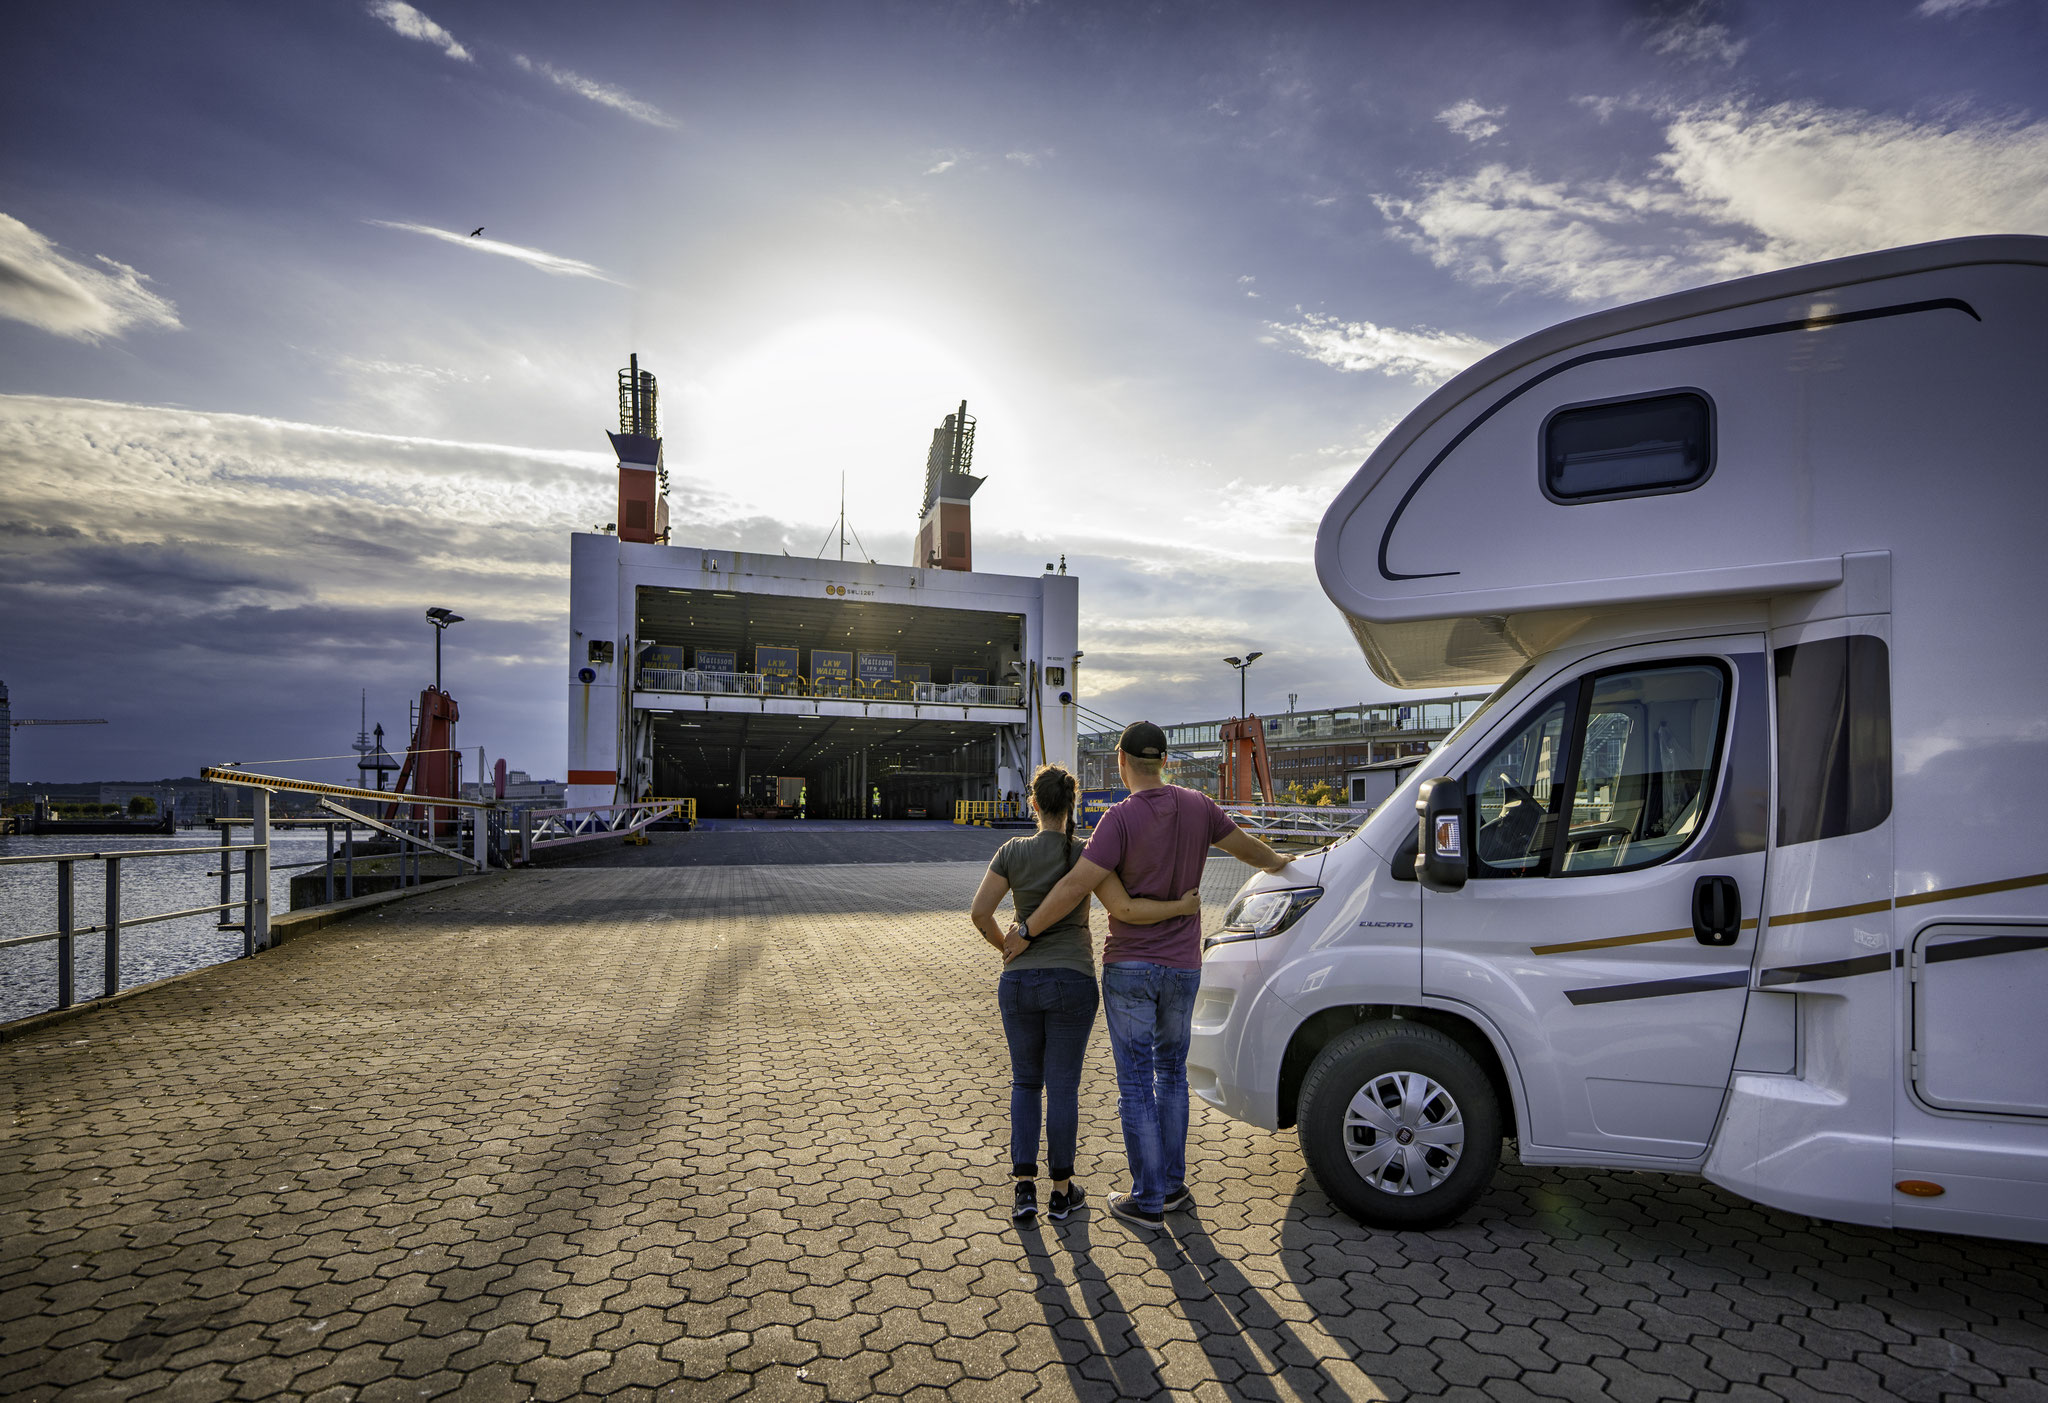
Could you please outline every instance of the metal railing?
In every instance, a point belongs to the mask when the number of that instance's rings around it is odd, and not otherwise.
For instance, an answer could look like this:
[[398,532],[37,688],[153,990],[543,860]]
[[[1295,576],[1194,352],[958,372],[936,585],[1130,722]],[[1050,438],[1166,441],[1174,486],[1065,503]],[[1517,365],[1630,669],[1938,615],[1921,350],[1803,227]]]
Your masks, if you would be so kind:
[[1247,805],[1224,805],[1225,811],[1240,828],[1261,837],[1332,839],[1343,837],[1357,828],[1364,816],[1360,810],[1342,806]]
[[519,856],[522,863],[531,862],[534,853],[612,837],[622,838],[637,834],[652,823],[682,816],[685,804],[694,818],[694,801],[683,799],[666,799],[637,803],[522,810],[519,815]]
[[956,825],[984,826],[999,821],[1018,821],[1025,817],[1021,801],[1006,799],[991,800],[956,800],[953,821]]
[[693,669],[642,667],[637,674],[639,691],[751,697],[783,696],[881,701],[905,701],[920,704],[1022,706],[1022,686],[965,682],[945,684],[907,681],[812,680],[800,677],[709,672]]
[[[13,855],[0,857],[0,865],[51,864],[55,869],[58,930],[0,939],[0,948],[56,941],[58,960],[58,1009],[70,1008],[77,1000],[74,940],[81,935],[104,935],[104,977],[102,998],[120,993],[121,934],[128,929],[206,914],[221,915],[240,907],[242,920],[216,922],[219,930],[242,930],[244,958],[270,945],[269,876],[270,824],[268,792],[258,791],[252,816],[241,821],[252,826],[252,842],[243,845],[224,840],[219,846],[192,846],[107,852]],[[123,909],[121,875],[125,862],[218,854],[221,897],[217,903],[137,916],[127,914]],[[104,918],[101,924],[80,926],[76,919],[75,865],[80,861],[105,863]],[[233,853],[245,853],[242,870],[243,890],[239,901],[232,896]]]
[[[681,821],[694,825],[697,820],[697,800],[693,797],[657,796],[645,796],[643,802],[652,804],[659,803],[672,803],[680,806],[676,815]],[[657,819],[653,821],[659,822],[664,820]]]

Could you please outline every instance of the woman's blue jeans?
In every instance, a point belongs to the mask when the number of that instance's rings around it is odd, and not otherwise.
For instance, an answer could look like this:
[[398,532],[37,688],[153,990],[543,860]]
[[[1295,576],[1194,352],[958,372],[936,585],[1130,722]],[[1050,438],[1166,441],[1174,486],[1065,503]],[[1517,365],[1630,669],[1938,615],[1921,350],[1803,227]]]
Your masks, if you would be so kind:
[[1202,971],[1172,968],[1151,962],[1106,963],[1101,971],[1105,1016],[1116,1064],[1119,1086],[1119,1111],[1137,1207],[1146,1212],[1161,1212],[1165,1196],[1184,1187],[1186,1147],[1190,1110],[1186,1071],[1193,1007]]
[[1031,969],[1001,974],[997,993],[1012,1066],[1011,1113],[1013,1174],[1036,1175],[1042,1096],[1050,1178],[1071,1178],[1078,1134],[1078,1091],[1084,1052],[1101,998],[1094,977],[1068,969]]

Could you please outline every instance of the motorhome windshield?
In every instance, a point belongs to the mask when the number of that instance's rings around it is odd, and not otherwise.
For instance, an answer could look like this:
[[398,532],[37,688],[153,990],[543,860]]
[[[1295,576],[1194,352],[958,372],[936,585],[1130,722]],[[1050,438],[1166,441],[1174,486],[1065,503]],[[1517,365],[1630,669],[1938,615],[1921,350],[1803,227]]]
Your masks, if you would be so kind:
[[[1534,666],[1535,658],[1521,665],[1480,702],[1478,706],[1453,728],[1435,748],[1440,749],[1456,741],[1495,706],[1498,701],[1517,686]],[[1372,807],[1361,819],[1360,825],[1368,821],[1395,797],[1408,790],[1408,780],[1403,780],[1388,797]],[[1408,779],[1415,778],[1412,772]]]
[[1450,731],[1438,745],[1439,750],[1458,740],[1495,706],[1498,701],[1518,685],[1534,666],[1535,659],[1529,659],[1513,672],[1480,703],[1478,707]]

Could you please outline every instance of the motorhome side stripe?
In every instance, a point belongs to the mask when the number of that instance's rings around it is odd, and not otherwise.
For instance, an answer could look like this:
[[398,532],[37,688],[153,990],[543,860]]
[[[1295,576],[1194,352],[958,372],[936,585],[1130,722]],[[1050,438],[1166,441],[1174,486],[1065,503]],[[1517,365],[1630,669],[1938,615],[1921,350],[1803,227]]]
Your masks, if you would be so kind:
[[[1691,927],[1678,929],[1561,943],[1532,947],[1532,955],[1548,955],[1664,941],[1685,937],[1692,937],[1695,933]],[[1739,927],[1744,930],[1756,929],[1758,922],[1756,918],[1745,918]]]
[[2048,872],[2032,875],[1927,892],[1905,894],[1897,897],[1896,904],[1902,907],[2014,890],[2048,884]]
[[[1634,983],[1567,991],[1566,997],[1574,1006],[1681,994],[1748,984],[1747,971],[1734,971],[1687,978]],[[1770,988],[1884,972],[1904,966],[1905,951],[1890,952],[1763,970],[1756,987]],[[2048,950],[2048,936],[1994,936],[1933,947],[1925,955],[1926,962],[1935,963],[2035,950]]]
[[2048,936],[2024,936],[2012,935],[1983,937],[1933,946],[1925,951],[1923,958],[1929,964],[2031,950],[2048,950]]
[[1904,951],[1895,950],[1889,953],[1846,958],[1764,970],[1758,979],[1759,987],[1770,987],[1787,984],[1819,981],[1885,971],[1900,967],[1904,962]]
[[1705,991],[1748,987],[1749,971],[1745,968],[1692,977],[1581,989],[1567,991],[1566,996],[1573,1005],[1581,1005],[1657,997]]
[[[1785,926],[1883,912],[1895,906],[1913,906],[2048,885],[2048,872],[2027,876],[1904,895],[1895,898],[1830,908],[1777,914],[1770,918],[1773,926]],[[1695,933],[1687,928],[1533,946],[1530,953],[1540,956],[1657,942],[1689,937]],[[1751,918],[1740,923],[1743,930],[1757,928],[1758,920]]]
[[1816,330],[1863,321],[1941,310],[1958,310],[1981,322],[1982,318],[1967,302],[1953,298],[1941,298],[1751,327],[1589,353],[1551,367],[1506,394],[1465,426],[1434,456],[1403,495],[1384,528],[1377,559],[1379,573],[1388,581],[1438,578],[1459,575],[1460,571],[1410,573],[1394,572],[1388,567],[1388,551],[1393,531],[1420,487],[1462,442],[1501,409],[1553,377],[1586,364],[1627,357],[1785,333]]

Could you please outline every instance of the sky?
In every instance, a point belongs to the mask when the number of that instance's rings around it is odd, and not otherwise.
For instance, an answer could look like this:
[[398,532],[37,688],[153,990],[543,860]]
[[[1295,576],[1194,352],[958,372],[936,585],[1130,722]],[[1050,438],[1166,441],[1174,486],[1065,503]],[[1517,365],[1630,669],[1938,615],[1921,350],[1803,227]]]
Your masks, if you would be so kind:
[[[347,754],[362,704],[395,735],[432,670],[431,604],[459,611],[443,662],[466,744],[547,778],[564,772],[568,534],[612,519],[615,374],[632,352],[658,377],[677,542],[817,555],[840,507],[876,560],[908,563],[931,428],[963,398],[977,419],[976,567],[1031,575],[1062,554],[1081,581],[1084,702],[1117,719],[1202,720],[1237,711],[1232,653],[1264,651],[1248,678],[1256,713],[1386,699],[1313,575],[1320,512],[1384,434],[1437,385],[1496,346],[1597,308],[1787,265],[1960,234],[2048,232],[2048,6],[2038,0],[1621,3],[1075,4],[1044,0],[544,5],[503,0],[17,7],[0,61],[0,657],[16,716],[107,718],[108,727],[16,730],[15,779],[158,778],[215,763]],[[342,760],[289,772],[341,779]]]

